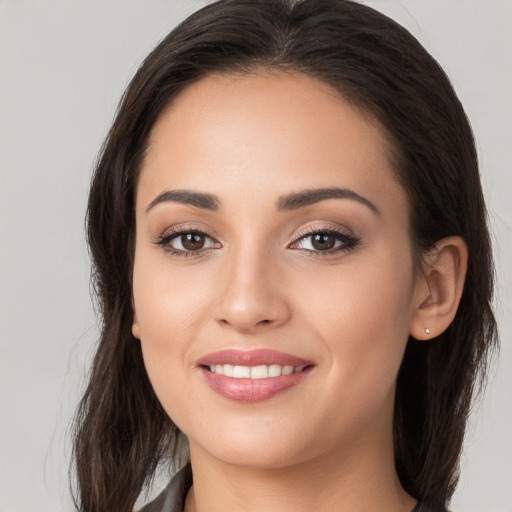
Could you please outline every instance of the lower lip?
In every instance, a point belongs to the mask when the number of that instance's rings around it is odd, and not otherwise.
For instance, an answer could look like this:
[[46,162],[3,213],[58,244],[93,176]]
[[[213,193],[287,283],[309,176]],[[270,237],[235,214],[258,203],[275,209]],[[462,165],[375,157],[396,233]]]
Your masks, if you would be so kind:
[[201,368],[201,372],[210,388],[222,397],[235,401],[250,403],[263,401],[271,398],[299,384],[309,373],[309,367],[298,373],[276,377],[257,379],[229,377],[211,372],[205,368]]

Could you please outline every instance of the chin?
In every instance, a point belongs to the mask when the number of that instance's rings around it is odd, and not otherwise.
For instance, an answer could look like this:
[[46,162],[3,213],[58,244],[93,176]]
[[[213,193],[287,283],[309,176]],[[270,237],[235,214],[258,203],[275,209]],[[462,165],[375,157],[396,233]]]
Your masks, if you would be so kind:
[[202,452],[227,465],[246,468],[261,469],[278,469],[299,462],[305,451],[299,448],[303,443],[289,435],[284,436],[284,431],[273,434],[260,432],[260,436],[254,434],[257,427],[250,432],[230,434],[220,440],[217,436],[213,439],[209,438],[198,439],[198,442],[190,441],[191,453]]
[[299,462],[291,453],[285,453],[281,450],[262,450],[260,446],[258,449],[232,449],[228,451],[219,450],[209,454],[219,461],[227,465],[240,468],[258,470],[278,469],[292,465]]

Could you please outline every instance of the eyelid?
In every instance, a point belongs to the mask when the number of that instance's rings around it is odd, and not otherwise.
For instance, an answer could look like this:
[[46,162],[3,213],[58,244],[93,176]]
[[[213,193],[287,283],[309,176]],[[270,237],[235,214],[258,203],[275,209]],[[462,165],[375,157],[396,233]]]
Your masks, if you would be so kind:
[[[344,229],[323,224],[324,225],[314,225],[302,228],[294,235],[294,240],[285,247],[306,253],[311,256],[327,256],[349,251],[359,244],[360,239],[356,236],[347,228]],[[167,252],[178,257],[198,257],[213,248],[222,248],[222,244],[218,242],[217,237],[210,234],[207,229],[193,224],[174,226],[164,231],[153,243],[161,247]],[[213,246],[205,247],[195,250],[177,249],[170,246],[170,242],[181,235],[190,233],[194,233],[202,235],[213,242]],[[302,240],[317,234],[326,234],[335,236],[342,243],[328,250],[308,249],[293,246],[297,244]]]
[[331,232],[336,233],[342,236],[351,237],[357,238],[351,230],[347,228],[343,228],[339,226],[334,226],[326,224],[314,224],[306,227],[300,228],[294,235],[294,241],[309,235],[318,233]]
[[[339,253],[347,252],[356,247],[360,242],[360,238],[347,228],[343,229],[339,227],[324,225],[315,225],[302,228],[295,234],[294,241],[287,246],[294,250],[301,251],[308,254],[311,257],[321,257],[337,255]],[[341,244],[330,249],[326,250],[317,250],[292,247],[301,241],[316,234],[326,234],[335,236]]]
[[[179,257],[189,257],[198,256],[208,250],[214,248],[219,248],[223,245],[218,241],[216,236],[211,234],[208,230],[203,227],[198,226],[194,224],[183,224],[178,226],[174,226],[163,231],[153,242],[155,245],[159,246],[167,252]],[[210,239],[213,243],[214,247],[201,248],[200,250],[191,251],[184,249],[176,249],[170,246],[170,242],[184,234],[188,234],[189,233],[196,233],[202,235],[206,238]]]
[[205,235],[206,236],[217,241],[218,241],[219,237],[214,231],[209,228],[204,227],[194,223],[184,223],[174,226],[168,227],[162,231],[160,235],[157,236],[155,242],[165,237],[193,232]]

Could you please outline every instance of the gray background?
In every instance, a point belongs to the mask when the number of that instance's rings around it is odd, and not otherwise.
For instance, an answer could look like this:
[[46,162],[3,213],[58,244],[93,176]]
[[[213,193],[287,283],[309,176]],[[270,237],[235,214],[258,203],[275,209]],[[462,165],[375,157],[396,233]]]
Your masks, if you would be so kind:
[[[122,91],[144,56],[167,31],[204,1],[119,0],[0,0],[0,483],[0,512],[71,510],[67,472],[70,450],[67,431],[72,413],[80,395],[98,331],[89,295],[87,251],[84,242],[83,219],[91,168]],[[411,30],[447,70],[467,110],[476,135],[495,242],[498,271],[497,310],[503,343],[499,365],[495,365],[483,402],[476,404],[463,456],[461,482],[452,505],[455,512],[512,512],[512,345],[512,203],[512,151],[512,2],[508,0],[376,0],[365,2],[392,16]]]

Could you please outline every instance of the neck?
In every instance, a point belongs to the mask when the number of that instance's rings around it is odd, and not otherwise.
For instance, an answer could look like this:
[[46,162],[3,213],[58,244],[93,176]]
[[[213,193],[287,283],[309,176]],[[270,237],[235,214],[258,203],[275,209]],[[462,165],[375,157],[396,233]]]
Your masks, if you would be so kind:
[[392,432],[384,433],[376,429],[377,440],[361,435],[357,443],[350,442],[350,450],[332,450],[326,455],[282,467],[242,467],[224,463],[213,457],[191,442],[190,447],[194,484],[187,497],[185,512],[254,512],[264,510],[268,512],[304,512],[314,510],[326,510],[350,512],[411,512],[417,501],[407,494],[400,484],[394,465]]

